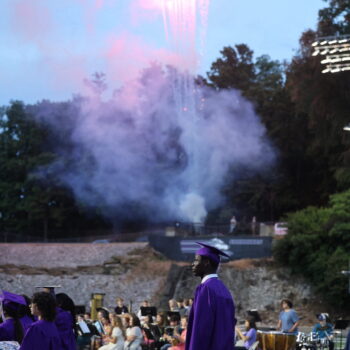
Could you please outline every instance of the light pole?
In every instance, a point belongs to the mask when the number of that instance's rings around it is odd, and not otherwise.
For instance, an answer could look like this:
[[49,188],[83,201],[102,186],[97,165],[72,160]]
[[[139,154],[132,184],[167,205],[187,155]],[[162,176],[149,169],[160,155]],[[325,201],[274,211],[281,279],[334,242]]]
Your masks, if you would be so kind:
[[350,259],[349,261],[349,270],[345,270],[341,271],[342,274],[346,276],[349,276],[349,285],[348,289],[349,287],[348,291],[350,295]]

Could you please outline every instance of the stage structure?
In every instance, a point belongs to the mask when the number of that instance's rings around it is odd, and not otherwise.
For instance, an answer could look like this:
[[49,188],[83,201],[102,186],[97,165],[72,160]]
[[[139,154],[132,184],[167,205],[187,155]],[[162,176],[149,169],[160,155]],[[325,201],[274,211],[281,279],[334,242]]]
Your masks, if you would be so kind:
[[326,68],[322,70],[322,73],[336,73],[350,70],[350,35],[338,35],[336,36],[318,37],[316,41],[312,43],[314,50],[312,54],[314,56],[322,56],[321,64],[323,64]]

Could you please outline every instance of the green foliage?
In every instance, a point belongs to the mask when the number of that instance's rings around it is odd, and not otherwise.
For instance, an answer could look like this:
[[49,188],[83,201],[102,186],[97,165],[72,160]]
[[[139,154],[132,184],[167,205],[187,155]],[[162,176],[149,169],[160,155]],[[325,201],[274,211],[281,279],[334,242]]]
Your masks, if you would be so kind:
[[327,6],[320,11],[317,31],[308,30],[301,35],[299,50],[289,63],[282,64],[264,55],[255,59],[252,50],[244,44],[224,48],[221,52],[221,57],[214,62],[208,74],[209,84],[218,89],[235,88],[240,90],[244,96],[252,102],[267,130],[268,135],[278,154],[278,161],[271,174],[257,175],[248,172],[228,184],[224,190],[228,198],[227,207],[236,207],[241,216],[257,216],[259,220],[277,220],[286,213],[302,209],[308,206],[325,206],[330,195],[338,191],[347,190],[350,186],[350,133],[343,132],[343,127],[349,123],[350,87],[349,82],[350,72],[343,72],[339,74],[322,74],[321,58],[312,56],[312,44],[318,36],[341,34],[350,34],[350,0],[326,0]]
[[350,189],[348,191],[332,196],[328,207],[324,208],[309,207],[303,210],[288,215],[288,235],[283,239],[277,242],[274,248],[274,257],[278,262],[291,268],[293,272],[305,276],[315,288],[316,291],[327,301],[340,309],[350,303],[350,295],[348,295],[348,279],[339,272],[348,269],[350,254]]
[[326,36],[338,34],[349,34],[350,30],[349,22],[350,16],[350,4],[349,0],[325,0],[329,6],[319,11],[319,16],[318,31],[321,36]]
[[15,233],[38,236],[47,239],[49,234],[58,230],[64,233],[68,234],[78,228],[88,227],[91,221],[84,216],[69,191],[51,180],[49,174],[41,175],[42,167],[52,162],[57,156],[49,147],[48,139],[52,138],[44,124],[39,125],[28,111],[27,107],[23,103],[16,101],[6,108],[2,108],[0,118],[0,233],[6,233],[10,236]]

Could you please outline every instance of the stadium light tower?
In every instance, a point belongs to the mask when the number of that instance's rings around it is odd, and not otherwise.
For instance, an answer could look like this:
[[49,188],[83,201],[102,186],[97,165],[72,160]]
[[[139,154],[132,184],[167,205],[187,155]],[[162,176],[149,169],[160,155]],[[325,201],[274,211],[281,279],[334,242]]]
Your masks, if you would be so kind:
[[322,71],[322,73],[336,73],[350,70],[350,35],[338,35],[336,36],[318,37],[316,41],[312,43],[314,50],[311,56],[323,56],[321,62],[325,67]]
[[[345,71],[350,71],[350,35],[335,35],[337,36],[318,37],[315,42],[311,43],[314,49],[312,56],[324,56],[320,63],[325,66],[321,73],[337,73]],[[350,124],[343,127],[343,131],[350,131]],[[350,277],[349,279],[349,294],[350,292]]]

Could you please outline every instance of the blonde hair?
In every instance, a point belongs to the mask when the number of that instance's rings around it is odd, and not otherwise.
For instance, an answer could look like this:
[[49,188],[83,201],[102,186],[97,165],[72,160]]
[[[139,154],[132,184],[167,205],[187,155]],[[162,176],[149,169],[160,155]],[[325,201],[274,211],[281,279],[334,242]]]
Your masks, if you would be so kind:
[[125,337],[125,331],[123,325],[122,320],[116,313],[112,313],[111,316],[112,320],[111,325],[112,323],[112,329],[116,327],[120,328],[123,334],[123,337]]

